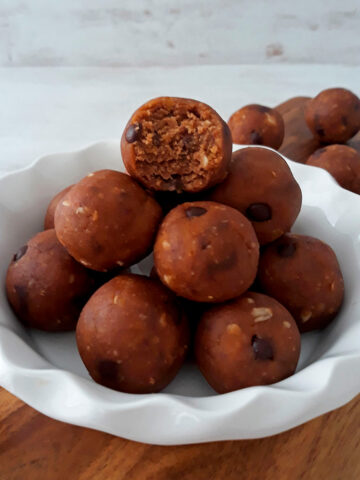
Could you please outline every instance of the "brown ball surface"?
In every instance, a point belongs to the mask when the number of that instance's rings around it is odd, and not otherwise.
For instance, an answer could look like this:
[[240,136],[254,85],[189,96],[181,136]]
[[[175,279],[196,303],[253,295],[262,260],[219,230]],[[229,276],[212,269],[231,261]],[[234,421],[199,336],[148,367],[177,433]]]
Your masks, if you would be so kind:
[[70,185],[55,195],[50,202],[47,209],[44,221],[44,230],[51,229],[53,229],[55,225],[54,226],[54,221],[55,211],[59,203],[70,189],[74,186]]
[[162,282],[177,294],[190,300],[201,302],[221,302],[235,297],[247,290],[254,280],[258,264],[259,252],[259,245],[254,231],[250,223],[240,212],[227,206],[212,202],[193,202],[180,205],[171,211],[165,218],[159,229],[154,248],[154,258],[156,270]]
[[249,147],[234,152],[228,176],[223,183],[214,188],[210,195],[210,199],[230,206],[237,209],[251,221],[261,245],[271,242],[291,229],[301,209],[302,197],[301,190],[285,160],[277,153],[267,149],[258,147]]
[[228,122],[232,137],[233,143],[251,145],[262,145],[277,149],[281,146],[284,136],[284,122],[282,116],[274,109],[264,106],[255,104],[251,104],[243,107],[232,114]]
[[335,254],[331,247],[316,238],[302,235],[286,234],[275,242],[266,247],[260,258],[259,269],[259,280],[264,292],[280,301],[291,313],[295,319],[301,332],[323,328],[331,322],[338,312],[342,304],[344,293],[344,283],[341,271]]
[[282,305],[272,298],[262,294],[252,292],[248,292],[239,298],[221,305],[213,307],[204,314],[201,320],[197,331],[195,343],[195,354],[199,368],[210,385],[219,393],[225,393],[250,386],[271,384],[283,380],[295,372],[300,352],[300,334],[292,315]]
[[307,163],[309,165],[320,167],[328,171],[342,187],[355,193],[360,194],[360,154],[353,148],[346,145],[341,145],[335,144],[317,150],[308,158]]
[[183,362],[188,348],[188,324],[174,295],[159,282],[139,275],[124,275],[115,278],[101,287],[91,298],[82,311],[76,330],[77,343],[80,355],[90,375],[96,382],[113,389],[130,393],[147,393],[156,392],[166,387],[175,376]]
[[232,144],[231,136],[228,126],[214,110],[209,106],[196,100],[170,97],[159,97],[149,101],[139,108],[131,117],[124,131],[121,141],[121,150],[124,163],[130,175],[143,184],[146,188],[157,191],[197,192],[206,189],[223,180],[226,176],[228,164],[231,158]]
[[74,260],[57,240],[54,229],[50,229],[37,234],[26,243],[14,256],[8,269],[6,280],[6,289],[8,300],[17,317],[27,326],[48,331],[64,331],[74,329],[82,308],[96,287],[96,281],[92,271],[88,270]]
[[317,139],[323,143],[344,143],[356,134],[360,128],[360,101],[358,97],[350,91],[342,88],[333,88],[324,90],[308,102],[305,113],[305,119],[309,128]]
[[73,187],[65,196],[58,206],[55,213],[55,229],[59,240],[72,256],[86,267],[100,271],[105,271],[118,267],[125,267],[135,263],[145,256],[151,250],[158,225],[162,216],[161,208],[154,199],[150,196],[128,175],[113,170],[102,170],[90,174]]

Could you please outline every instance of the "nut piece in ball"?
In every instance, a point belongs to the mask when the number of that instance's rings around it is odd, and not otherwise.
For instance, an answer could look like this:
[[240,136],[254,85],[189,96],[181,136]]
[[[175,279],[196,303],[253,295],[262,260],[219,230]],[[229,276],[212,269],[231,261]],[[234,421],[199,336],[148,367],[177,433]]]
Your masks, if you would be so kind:
[[221,302],[235,297],[247,290],[254,280],[258,264],[259,246],[254,230],[248,220],[238,211],[225,205],[212,202],[193,202],[180,205],[171,211],[165,218],[160,227],[154,247],[154,258],[156,270],[162,282],[177,294],[190,300],[201,302]]
[[222,305],[212,307],[203,315],[197,330],[195,345],[195,352],[198,365],[201,371],[208,382],[218,393],[224,393],[251,386],[272,384],[290,376],[295,372],[300,352],[300,334],[292,315],[282,305],[272,298],[259,293],[247,292],[243,296]]
[[6,289],[8,300],[17,317],[27,326],[48,331],[62,331],[74,329],[81,311],[86,302],[96,288],[96,280],[92,271],[85,268],[74,260],[57,240],[54,229],[50,229],[37,234],[31,239],[15,254],[8,269],[6,280]]
[[151,100],[136,110],[130,119],[126,127],[121,140],[121,150],[124,163],[131,176],[149,189],[157,191],[197,192],[208,188],[221,181],[225,178],[229,161],[231,157],[232,145],[231,136],[228,126],[210,106],[195,100],[170,97],[159,97]]
[[128,175],[112,170],[102,170],[90,174],[74,186],[65,196],[59,204],[55,213],[55,225],[56,233],[60,242],[77,261],[89,268],[100,271],[105,271],[119,267],[125,267],[137,262],[151,250],[158,225],[162,216],[161,208],[153,198],[149,195]]
[[259,281],[262,288],[265,293],[275,298],[289,310],[296,321],[301,332],[319,329],[327,326],[334,318],[340,309],[344,295],[344,283],[341,271],[335,254],[331,247],[318,239],[304,235],[286,234],[275,242],[267,246],[261,256],[259,266]]
[[353,148],[346,145],[336,145],[330,145],[317,150],[308,158],[307,163],[309,165],[320,167],[328,171],[342,187],[355,193],[360,194],[360,154]]
[[79,353],[89,373],[96,382],[113,389],[130,393],[147,393],[159,391],[166,387],[175,376],[183,362],[188,348],[188,325],[175,296],[158,281],[136,275],[123,275],[113,279],[101,287],[91,298],[82,311],[77,327],[76,334]]
[[305,113],[305,119],[309,128],[317,139],[323,143],[344,143],[356,134],[360,128],[360,99],[350,91],[342,88],[331,88],[321,92],[314,98],[308,102]]
[[233,143],[251,145],[262,145],[277,149],[281,146],[284,136],[284,122],[282,116],[274,109],[264,106],[255,104],[251,104],[243,107],[232,114],[228,122],[232,137]]
[[230,168],[229,174],[223,183],[217,186],[210,195],[210,199],[230,206],[237,209],[251,221],[259,241],[262,245],[273,241],[291,229],[301,209],[302,197],[301,190],[284,159],[278,153],[259,147],[249,147],[234,152]]

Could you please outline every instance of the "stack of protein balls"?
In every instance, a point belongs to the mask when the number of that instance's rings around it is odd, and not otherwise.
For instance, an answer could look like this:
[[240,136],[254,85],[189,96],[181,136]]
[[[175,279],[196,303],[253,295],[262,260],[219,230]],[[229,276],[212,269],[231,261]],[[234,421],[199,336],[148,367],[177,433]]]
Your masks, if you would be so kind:
[[[331,88],[322,91],[315,97],[308,101],[305,110],[305,121],[314,138],[315,144],[318,148],[308,158],[304,160],[307,164],[325,169],[333,176],[340,186],[355,193],[360,194],[360,154],[358,150],[345,143],[357,134],[360,130],[360,99],[352,92],[343,88]],[[263,145],[278,149],[283,142],[285,130],[283,119],[277,110],[259,104],[252,104],[243,107],[236,111],[229,119],[229,125],[234,143],[252,145]]]
[[[60,193],[50,202],[45,221],[45,230],[28,241],[13,258],[8,269],[6,285],[9,302],[19,319],[27,326],[49,331],[76,330],[78,348],[82,359],[92,378],[98,383],[123,392],[144,393],[160,391],[173,379],[190,351],[194,350],[198,366],[211,386],[220,393],[255,385],[271,384],[294,374],[300,353],[300,333],[324,327],[335,317],[342,304],[344,288],[342,275],[333,249],[318,239],[289,232],[300,211],[302,198],[300,188],[283,158],[274,151],[259,147],[244,148],[232,154],[232,141],[229,127],[211,107],[194,100],[163,97],[149,101],[135,112],[127,124],[121,140],[122,157],[129,175],[112,170],[95,171]],[[154,268],[149,277],[131,274],[127,269],[154,250]]]

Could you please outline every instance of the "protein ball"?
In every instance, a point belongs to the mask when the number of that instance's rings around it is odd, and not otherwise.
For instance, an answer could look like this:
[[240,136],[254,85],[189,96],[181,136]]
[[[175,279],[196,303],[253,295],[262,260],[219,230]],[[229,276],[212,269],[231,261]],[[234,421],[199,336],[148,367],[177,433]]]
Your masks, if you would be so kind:
[[360,101],[358,97],[350,91],[342,88],[331,88],[321,92],[314,98],[308,102],[305,113],[305,119],[309,128],[317,139],[323,143],[344,143],[358,132],[360,128]]
[[335,254],[331,247],[318,239],[304,235],[286,234],[275,242],[266,247],[260,258],[259,271],[259,280],[264,292],[275,298],[289,310],[295,319],[301,332],[323,328],[331,322],[341,307],[344,295],[344,283],[341,271]]
[[151,100],[136,110],[128,122],[121,139],[121,150],[124,163],[130,175],[136,179],[148,189],[158,191],[197,192],[208,188],[222,181],[226,176],[228,164],[231,158],[232,144],[231,136],[228,126],[210,106],[195,100],[170,97],[160,97]]
[[156,392],[166,387],[175,376],[183,362],[188,348],[188,327],[186,319],[182,312],[174,295],[170,292],[158,281],[136,275],[124,275],[115,278],[101,287],[91,298],[82,311],[76,330],[77,343],[80,355],[90,375],[96,382],[113,389],[130,393],[147,393]]
[[54,221],[55,211],[59,202],[61,201],[66,194],[73,186],[74,185],[70,185],[55,195],[50,202],[47,209],[44,221],[44,230],[51,229],[55,228],[54,227]]
[[271,384],[283,380],[294,373],[298,362],[300,351],[300,335],[296,324],[290,313],[279,303],[274,299],[259,293],[247,292],[243,296],[225,304],[211,308],[203,315],[197,331],[195,343],[195,353],[198,365],[202,373],[210,385],[219,393],[225,393],[250,386]]
[[281,146],[284,136],[284,122],[282,116],[274,109],[264,106],[255,104],[251,104],[243,107],[232,114],[228,122],[232,137],[233,143],[239,144],[256,145],[262,145],[277,149]]
[[125,267],[135,263],[145,256],[151,250],[158,225],[162,216],[161,208],[153,198],[149,195],[128,175],[112,170],[102,170],[90,174],[73,187],[65,196],[58,206],[55,213],[55,229],[59,240],[72,256],[86,267],[100,271],[105,271],[118,267]]
[[348,146],[335,144],[316,150],[308,159],[306,164],[320,167],[328,171],[342,187],[360,195],[360,154],[355,149]]
[[275,240],[291,229],[301,209],[302,197],[301,190],[285,160],[277,153],[261,147],[250,147],[236,151],[233,155],[228,175],[224,182],[215,188],[210,195],[210,199],[230,206],[237,209],[251,221],[261,246]]
[[62,331],[74,329],[81,311],[86,302],[95,289],[96,281],[92,271],[88,270],[74,260],[57,240],[54,229],[50,229],[37,234],[31,239],[14,256],[7,271],[6,284],[6,289],[8,300],[18,319],[27,326],[48,331]]
[[187,299],[202,302],[221,302],[235,297],[247,290],[254,280],[258,264],[259,252],[259,245],[254,231],[250,223],[240,212],[227,206],[212,202],[193,202],[180,205],[171,211],[165,218],[159,229],[154,248],[154,259],[156,270],[162,282],[177,294]]

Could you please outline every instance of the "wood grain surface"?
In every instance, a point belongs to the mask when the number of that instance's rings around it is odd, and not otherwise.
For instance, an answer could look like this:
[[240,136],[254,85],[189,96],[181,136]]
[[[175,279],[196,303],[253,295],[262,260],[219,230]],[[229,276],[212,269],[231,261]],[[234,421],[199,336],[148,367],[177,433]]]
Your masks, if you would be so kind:
[[[174,447],[151,446],[129,441],[96,431],[69,425],[50,419],[32,409],[0,388],[0,480],[183,480],[360,480],[360,396],[342,408],[325,415],[283,434],[261,440],[219,442],[206,444]],[[313,140],[303,120],[302,114],[307,97],[297,97],[279,106],[279,111],[284,115],[286,126],[286,136],[281,151],[290,158],[302,162],[318,145]],[[351,143],[360,148],[360,136]]]
[[197,445],[170,447],[153,446],[132,442],[99,432],[61,423],[43,416],[5,391],[0,389],[0,480],[180,480],[358,480],[360,476],[360,396],[344,407],[280,435],[259,440],[220,442]]

